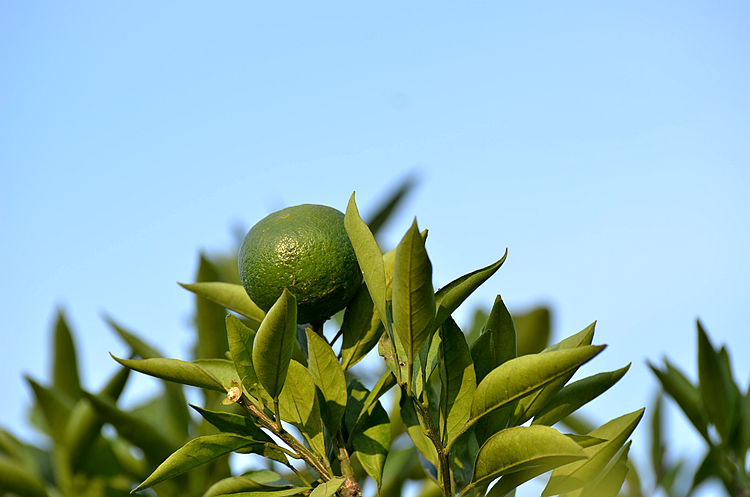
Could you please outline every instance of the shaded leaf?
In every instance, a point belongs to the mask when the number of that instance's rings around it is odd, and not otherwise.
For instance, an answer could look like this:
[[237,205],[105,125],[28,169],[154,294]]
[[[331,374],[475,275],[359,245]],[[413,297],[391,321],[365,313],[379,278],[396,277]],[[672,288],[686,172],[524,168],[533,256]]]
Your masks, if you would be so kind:
[[58,442],[63,442],[64,440],[67,423],[73,407],[69,398],[62,395],[55,390],[43,386],[28,376],[25,378],[31,387],[36,400],[36,404],[40,409],[47,426],[53,439]]
[[296,338],[296,319],[297,314],[295,297],[285,288],[281,295],[269,310],[255,337],[252,352],[252,361],[259,381],[271,397],[277,399],[284,385]]
[[184,288],[192,292],[201,297],[235,312],[247,318],[255,329],[259,326],[265,316],[265,312],[256,305],[248,295],[242,285],[216,281],[202,281],[191,284],[178,283]]
[[321,406],[321,411],[325,425],[329,433],[334,434],[338,432],[347,405],[347,387],[344,372],[333,350],[325,339],[310,329],[306,330],[309,357],[308,366],[314,381],[321,393],[324,402]]
[[439,326],[468,296],[497,271],[507,258],[507,248],[501,259],[492,264],[462,276],[454,280],[438,290],[435,296],[436,316],[435,326]]
[[200,365],[196,363],[188,362],[175,359],[158,358],[138,360],[126,359],[122,359],[110,354],[113,358],[122,365],[130,369],[155,377],[179,383],[222,392],[227,390],[220,380]]
[[577,381],[563,387],[545,406],[535,417],[532,424],[552,425],[564,418],[603,393],[619,381],[629,369],[630,364],[615,371],[600,373]]
[[76,350],[71,332],[62,310],[58,310],[54,332],[54,352],[52,368],[53,388],[60,394],[67,396],[72,400],[76,400],[80,398],[81,385],[80,381]]
[[698,365],[699,387],[704,409],[709,419],[715,426],[724,440],[728,440],[731,430],[732,414],[735,408],[732,393],[729,387],[729,380],[726,376],[718,354],[712,345],[700,322],[697,322],[698,334]]
[[366,285],[362,285],[346,308],[341,329],[342,333],[341,364],[345,371],[361,360],[377,343],[384,330],[380,317],[376,311]]
[[478,382],[482,380],[493,369],[505,362],[516,357],[516,333],[512,318],[499,294],[495,300],[484,330],[471,347],[471,353],[476,373],[476,378]]
[[326,454],[322,423],[320,413],[320,408],[316,392],[316,386],[312,374],[303,366],[295,361],[291,361],[288,370],[287,380],[279,397],[280,417],[298,428],[308,442],[311,449],[323,458]]
[[517,339],[517,355],[520,356],[528,354],[537,353],[544,349],[549,340],[551,331],[551,318],[549,309],[545,307],[539,307],[520,315],[514,315],[513,319],[516,331]]
[[262,429],[254,424],[252,420],[247,417],[229,412],[213,411],[209,410],[190,404],[190,406],[194,409],[207,421],[221,431],[247,436],[258,441],[271,442],[272,440]]
[[391,429],[389,417],[379,401],[376,401],[357,424],[351,439],[354,455],[368,475],[374,480],[380,489],[382,483],[382,474],[391,441]]
[[269,444],[257,441],[251,438],[235,434],[221,433],[222,434],[209,435],[196,438],[188,442],[173,453],[161,464],[153,472],[150,476],[133,490],[134,492],[148,488],[158,483],[174,477],[226,454],[241,449],[251,448],[253,452],[268,456],[273,455],[285,461],[284,453],[277,449],[269,448]]
[[622,446],[594,481],[588,484],[583,490],[580,497],[616,497],[620,490],[628,472],[627,458],[631,443],[629,440],[623,447]]
[[704,438],[708,438],[707,423],[707,416],[704,411],[700,393],[697,387],[691,383],[681,371],[666,360],[665,361],[666,370],[662,370],[648,362],[649,367],[659,380],[665,392],[672,397],[686,416],[697,430]]
[[373,303],[384,326],[388,326],[388,318],[386,312],[386,289],[385,272],[382,253],[372,233],[360,216],[355,201],[355,194],[352,192],[346,211],[344,222],[346,231],[352,243],[359,265],[362,270],[366,286],[372,298]]
[[403,346],[408,364],[413,364],[416,356],[434,329],[433,324],[435,313],[435,297],[432,284],[432,266],[426,252],[424,242],[420,234],[415,220],[410,228],[397,247],[395,259],[393,286],[393,327],[395,335]]
[[414,445],[419,451],[425,460],[437,468],[438,464],[438,458],[436,449],[425,433],[425,428],[421,424],[412,401],[407,396],[402,393],[400,401],[400,413],[408,434]]
[[4,456],[0,456],[0,493],[10,492],[16,494],[21,497],[47,497],[48,495],[43,483],[32,473],[18,463]]
[[451,439],[460,432],[464,425],[470,417],[471,401],[476,389],[476,379],[474,365],[463,333],[452,318],[448,317],[441,326],[440,331],[441,340],[439,366],[441,385],[440,412],[441,430],[444,441]]
[[143,359],[163,357],[160,351],[154,347],[148,344],[136,335],[118,323],[112,318],[109,316],[104,316],[104,320],[131,349],[133,353]]
[[540,468],[550,469],[585,458],[584,452],[579,445],[553,428],[542,426],[533,426],[529,427],[514,427],[503,430],[492,436],[483,444],[478,453],[475,464],[472,487],[484,482],[488,482],[502,475],[519,471]]
[[310,494],[310,497],[329,497],[335,494],[344,483],[346,479],[342,477],[338,477],[330,480],[326,482],[320,484],[316,487],[313,490]]

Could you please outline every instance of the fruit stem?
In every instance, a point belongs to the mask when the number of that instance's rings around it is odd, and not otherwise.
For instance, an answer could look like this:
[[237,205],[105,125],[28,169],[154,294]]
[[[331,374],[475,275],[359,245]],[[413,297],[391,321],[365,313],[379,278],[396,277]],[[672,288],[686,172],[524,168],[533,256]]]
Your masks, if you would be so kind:
[[346,480],[344,484],[338,492],[341,497],[361,497],[362,495],[359,485],[354,474],[354,471],[340,431],[338,432],[336,439],[336,443],[338,447],[337,458],[339,459],[342,472]]
[[321,323],[311,323],[312,328],[314,332],[315,332],[320,336],[324,338],[325,338],[323,332],[324,322],[319,322]]
[[452,479],[450,470],[449,455],[450,452],[446,450],[442,443],[437,429],[429,413],[417,398],[411,397],[412,402],[423,421],[428,437],[432,442],[436,450],[439,462],[438,473],[439,482],[444,496],[449,497],[454,495],[452,489]]

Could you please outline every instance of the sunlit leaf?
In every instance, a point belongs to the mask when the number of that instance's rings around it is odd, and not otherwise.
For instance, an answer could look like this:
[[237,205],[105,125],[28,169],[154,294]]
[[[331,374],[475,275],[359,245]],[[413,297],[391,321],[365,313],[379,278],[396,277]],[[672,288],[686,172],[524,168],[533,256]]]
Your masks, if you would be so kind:
[[184,288],[192,292],[201,297],[235,312],[247,318],[256,329],[265,316],[265,312],[256,305],[249,297],[242,285],[216,281],[205,281],[190,284],[178,283]]
[[476,373],[477,381],[481,381],[489,372],[506,361],[516,357],[516,333],[512,318],[499,294],[495,301],[483,332],[472,345],[471,352]]
[[254,424],[252,420],[244,416],[227,412],[207,410],[192,404],[189,405],[194,409],[207,421],[223,432],[227,432],[247,436],[259,441],[271,442],[272,440],[264,431]]
[[288,369],[287,380],[279,397],[280,416],[283,420],[289,422],[300,430],[312,449],[320,456],[324,457],[326,453],[320,409],[316,392],[316,386],[312,374],[303,366],[295,361],[290,361]]
[[345,412],[347,401],[347,387],[344,372],[333,350],[325,339],[310,329],[306,330],[309,357],[308,366],[314,380],[322,395],[324,402],[321,406],[321,412],[328,431],[333,434],[339,432],[340,424]]
[[255,337],[252,352],[252,361],[259,381],[271,397],[277,398],[283,388],[296,340],[296,319],[297,314],[295,297],[285,288],[281,295],[268,312],[265,318],[261,324]]
[[112,355],[113,358],[122,365],[130,369],[155,377],[179,383],[222,392],[226,391],[225,387],[220,380],[198,364],[175,359],[159,358],[136,360],[119,358]]
[[391,441],[391,427],[388,415],[378,400],[377,400],[367,411],[357,424],[351,437],[351,443],[354,450],[354,455],[366,472],[376,483],[379,489],[382,484],[382,474]]
[[320,484],[314,488],[309,497],[329,497],[335,494],[344,483],[346,479],[342,477],[338,477],[330,480],[326,482]]
[[439,366],[441,385],[440,409],[441,413],[441,431],[443,435],[443,440],[451,439],[460,432],[470,416],[471,401],[476,389],[476,379],[474,366],[464,334],[449,316],[440,327],[440,336],[441,340],[439,356]]
[[241,383],[247,391],[254,395],[258,396],[257,389],[258,379],[252,361],[252,351],[256,332],[242,323],[239,319],[229,313],[226,318],[226,323],[227,335],[231,357],[238,375]]

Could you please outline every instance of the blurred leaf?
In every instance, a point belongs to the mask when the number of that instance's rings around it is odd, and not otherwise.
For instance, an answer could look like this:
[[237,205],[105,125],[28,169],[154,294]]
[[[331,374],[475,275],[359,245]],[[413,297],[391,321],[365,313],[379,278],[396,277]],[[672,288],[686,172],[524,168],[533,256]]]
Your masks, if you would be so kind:
[[255,337],[252,352],[252,362],[260,382],[270,396],[277,399],[284,385],[296,338],[296,318],[297,314],[295,297],[285,288],[279,298],[269,310]]
[[347,401],[347,387],[344,373],[333,350],[325,339],[310,329],[306,330],[308,345],[309,357],[308,366],[316,386],[318,387],[324,401],[321,407],[324,423],[329,433],[334,434],[339,431],[346,407]]
[[711,448],[707,453],[695,472],[688,495],[692,494],[697,487],[704,482],[712,478],[722,478],[722,469],[719,460],[721,456],[716,448]]
[[263,430],[254,424],[252,420],[244,416],[227,412],[212,411],[190,404],[191,407],[195,410],[207,421],[223,432],[227,432],[247,436],[255,440],[267,442],[273,441]]
[[300,430],[312,449],[318,455],[322,457],[326,456],[325,444],[318,400],[316,393],[316,386],[312,374],[303,366],[295,361],[290,361],[288,370],[287,380],[279,397],[280,416],[283,420],[289,422]]
[[535,417],[532,424],[541,424],[551,426],[572,413],[606,391],[619,381],[629,369],[630,364],[615,371],[600,373],[577,381],[563,387],[539,412]]
[[137,360],[116,358],[113,354],[113,358],[122,365],[130,369],[155,377],[179,383],[222,392],[226,392],[225,386],[212,374],[198,364],[174,359],[160,358]]
[[[228,349],[227,337],[225,331],[225,318],[226,312],[224,307],[197,296],[196,301],[196,321],[198,337],[194,356],[199,359],[208,358],[222,358]],[[219,279],[218,271],[210,261],[201,254],[196,278],[196,282],[211,282]]]
[[382,253],[372,233],[366,224],[361,220],[355,201],[355,194],[352,193],[345,213],[345,229],[351,241],[360,267],[363,272],[364,280],[378,314],[384,325],[388,325],[388,318],[386,312],[386,289],[385,272]]
[[[286,489],[293,486],[288,483],[281,485],[271,485],[258,481],[247,475],[235,476],[226,478],[215,483],[209,487],[202,497],[217,497],[222,495],[237,494],[243,492],[260,492],[273,490]],[[295,491],[299,491],[297,488]]]
[[119,409],[109,400],[84,392],[84,396],[90,402],[101,418],[112,425],[117,431],[119,435],[143,450],[146,457],[151,461],[159,461],[169,455],[176,448],[176,441],[168,439],[165,435],[163,430],[146,422],[142,419]]
[[482,308],[476,308],[473,312],[469,325],[466,328],[467,341],[471,346],[472,350],[474,342],[475,342],[483,332],[489,316],[486,310]]
[[650,363],[647,364],[659,380],[665,392],[672,397],[699,433],[703,435],[704,439],[708,439],[707,422],[707,416],[704,411],[699,389],[690,382],[680,370],[665,359],[666,370],[661,370]]
[[148,488],[158,483],[174,477],[233,451],[250,448],[253,452],[263,455],[277,457],[285,461],[284,453],[266,442],[260,442],[248,437],[235,434],[221,433],[196,438],[188,442],[169,456],[163,463],[158,466],[150,476],[133,490],[134,492]]
[[44,487],[43,483],[36,478],[36,476],[18,463],[6,457],[0,456],[0,494],[10,492],[21,497],[47,497],[48,494]]
[[628,439],[643,415],[644,409],[615,418],[589,433],[590,436],[605,439],[606,442],[582,449],[587,457],[586,460],[568,464],[554,470],[541,496],[547,496],[575,490],[582,487],[599,475]]
[[108,316],[104,316],[105,321],[131,349],[133,353],[143,359],[163,357],[162,353],[157,349],[148,344],[136,335],[118,323],[112,318]]
[[66,396],[73,400],[79,399],[81,387],[76,351],[71,332],[62,310],[58,310],[55,326],[54,337],[54,354],[52,367],[53,387],[58,393]]
[[627,458],[631,443],[629,440],[623,447],[621,447],[603,470],[595,479],[584,487],[581,497],[617,497],[628,471]]
[[516,357],[516,333],[512,318],[499,294],[495,300],[490,314],[487,319],[484,331],[477,339],[471,347],[471,353],[476,373],[477,382],[481,381],[490,371],[505,362]]
[[413,364],[417,354],[434,330],[433,323],[435,315],[435,296],[432,284],[432,267],[425,248],[424,241],[420,234],[415,220],[406,234],[397,246],[395,260],[393,286],[393,325],[394,333],[405,349],[407,364]]
[[409,479],[423,479],[425,475],[418,458],[416,447],[411,446],[401,450],[390,450],[387,457],[383,470],[383,474],[382,478],[383,482],[380,493],[380,497],[401,497],[404,483]]
[[544,349],[548,342],[550,337],[551,323],[550,310],[544,307],[538,307],[524,314],[513,316],[517,339],[517,355],[520,356],[539,352]]
[[405,178],[396,189],[391,192],[377,207],[374,213],[367,224],[370,230],[375,236],[379,233],[383,226],[392,216],[395,210],[405,197],[416,185],[416,179],[411,175]]
[[230,314],[226,315],[226,328],[230,352],[235,368],[240,379],[240,383],[249,392],[256,397],[261,397],[257,391],[258,379],[252,361],[252,353],[254,340],[256,336],[256,332],[242,323],[238,318]]
[[463,333],[451,317],[448,317],[440,327],[440,334],[441,340],[439,366],[441,385],[440,411],[441,431],[443,435],[443,443],[459,433],[470,416],[471,401],[476,388],[476,379],[474,366],[470,352]]
[[728,411],[725,413],[727,429],[725,437],[723,438],[724,442],[729,444],[736,452],[741,453],[742,439],[740,431],[742,408],[742,395],[737,384],[734,379],[729,353],[724,345],[718,350],[718,356],[722,371],[722,378],[729,403]]
[[66,426],[73,407],[69,398],[53,389],[48,388],[41,385],[27,375],[26,379],[32,389],[36,402],[42,413],[46,424],[49,428],[50,434],[55,442],[64,443]]
[[362,285],[345,310],[343,321],[341,328],[342,333],[341,364],[345,371],[358,362],[375,346],[383,332],[384,328],[380,318],[375,310],[373,303],[366,285]]
[[664,462],[665,448],[663,436],[662,391],[657,393],[652,410],[650,428],[651,428],[650,439],[650,452],[652,469],[657,483],[661,480],[664,468]]
[[255,330],[259,326],[265,316],[265,312],[256,305],[249,297],[242,285],[215,281],[201,281],[191,284],[178,283],[184,288],[203,298],[237,313],[247,318]]
[[[585,346],[573,349],[567,349],[518,357],[502,364],[487,375],[479,384],[473,397],[471,409],[471,416],[462,430],[464,431],[474,424],[477,420],[488,413],[528,394],[579,367],[603,350],[604,346]],[[448,443],[449,447],[456,439],[458,435]]]
[[316,487],[313,490],[308,497],[329,497],[335,494],[344,483],[346,479],[342,477],[338,477],[330,480],[326,482],[320,484]]
[[487,482],[505,474],[542,467],[548,470],[585,458],[584,452],[579,445],[553,428],[542,426],[533,426],[529,427],[514,427],[503,430],[489,438],[480,449],[476,459],[472,486]]
[[729,440],[731,429],[732,417],[735,407],[732,392],[729,383],[730,379],[726,377],[719,355],[714,348],[700,322],[698,320],[697,324],[698,332],[698,365],[699,389],[705,410],[709,419],[716,427],[723,440]]
[[438,290],[435,296],[436,315],[435,326],[439,326],[467,297],[497,271],[504,262],[507,257],[507,248],[501,259],[492,264],[462,276],[454,280]]

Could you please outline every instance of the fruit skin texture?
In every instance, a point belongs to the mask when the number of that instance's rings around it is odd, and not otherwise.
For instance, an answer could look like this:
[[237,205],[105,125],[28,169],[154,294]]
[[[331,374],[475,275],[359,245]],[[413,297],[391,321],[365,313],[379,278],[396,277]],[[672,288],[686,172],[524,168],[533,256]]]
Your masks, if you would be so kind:
[[362,283],[362,276],[353,248],[344,227],[344,214],[334,208],[312,204],[302,204],[272,213],[253,226],[246,236],[239,251],[239,268],[242,284],[251,299],[261,308],[266,311],[274,304],[286,287],[297,299],[297,323],[319,324],[346,306]]

